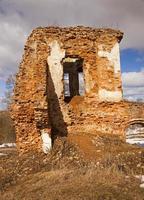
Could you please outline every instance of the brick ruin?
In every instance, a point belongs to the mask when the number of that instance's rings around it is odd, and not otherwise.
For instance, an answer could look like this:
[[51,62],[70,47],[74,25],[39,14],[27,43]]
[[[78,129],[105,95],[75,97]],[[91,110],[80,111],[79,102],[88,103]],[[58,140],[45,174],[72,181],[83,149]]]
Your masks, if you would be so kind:
[[107,134],[117,134],[124,138],[126,128],[131,122],[139,120],[143,123],[144,117],[144,105],[141,103],[134,103],[123,100],[120,66],[120,59],[119,44],[123,36],[122,32],[110,29],[97,29],[85,27],[72,27],[68,28],[50,27],[43,28],[39,27],[32,32],[27,41],[24,49],[24,53],[17,76],[14,93],[14,100],[11,109],[11,115],[14,121],[17,139],[17,145],[20,151],[36,150],[40,151],[43,150],[46,154],[50,148],[55,137],[59,136],[63,137],[79,133],[88,134],[104,133]]

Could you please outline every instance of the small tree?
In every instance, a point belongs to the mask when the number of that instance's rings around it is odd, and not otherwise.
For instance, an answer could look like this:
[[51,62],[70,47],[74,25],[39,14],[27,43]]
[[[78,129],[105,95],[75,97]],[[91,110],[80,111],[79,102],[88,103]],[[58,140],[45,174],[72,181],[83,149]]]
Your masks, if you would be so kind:
[[8,108],[12,100],[13,91],[15,80],[15,75],[9,75],[9,76],[6,81],[6,87],[5,96],[3,100],[3,103],[6,104],[7,109]]
[[4,104],[5,110],[6,111],[0,111],[0,143],[7,142],[15,142],[15,132],[12,120],[11,119],[10,115],[8,110],[12,100],[13,91],[15,80],[15,75],[10,75],[7,79],[5,83],[6,84],[6,88],[5,95],[2,101],[2,104]]

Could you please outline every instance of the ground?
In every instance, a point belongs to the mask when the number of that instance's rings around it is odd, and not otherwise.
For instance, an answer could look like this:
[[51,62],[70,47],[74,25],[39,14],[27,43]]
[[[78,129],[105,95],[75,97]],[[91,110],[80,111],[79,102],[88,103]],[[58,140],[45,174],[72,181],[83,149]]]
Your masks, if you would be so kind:
[[6,156],[1,156],[0,159],[0,187],[1,191],[0,195],[0,199],[4,200],[8,199],[11,200],[35,200],[40,199],[45,200],[59,200],[63,199],[74,200],[127,200],[144,200],[144,189],[140,187],[140,180],[134,177],[137,175],[144,174],[144,148],[139,147],[126,144],[116,136],[95,134],[95,136],[91,135],[85,135],[82,134],[69,136],[68,139],[64,138],[56,138],[53,149],[47,156],[41,153],[32,152],[20,155],[14,149]]

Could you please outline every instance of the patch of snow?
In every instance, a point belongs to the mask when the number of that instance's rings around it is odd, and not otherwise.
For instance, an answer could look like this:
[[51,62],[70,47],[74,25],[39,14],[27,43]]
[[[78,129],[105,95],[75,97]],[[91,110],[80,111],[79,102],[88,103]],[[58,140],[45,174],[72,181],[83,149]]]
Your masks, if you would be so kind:
[[4,143],[0,145],[0,148],[5,148],[16,147],[16,143]]
[[[139,186],[140,188],[144,188],[144,175],[135,175],[134,177],[140,180],[140,182],[141,182]],[[126,176],[126,178],[129,178],[129,176]]]
[[142,175],[141,178],[141,182],[144,183],[144,175]]
[[0,156],[6,156],[8,154],[2,153],[0,153]]
[[135,175],[135,178],[139,179],[141,182],[142,183],[144,183],[144,175]]
[[[128,101],[133,102],[144,102],[144,95],[138,94],[137,95],[138,91],[139,93],[138,88],[133,88],[135,87],[131,88],[133,87],[129,88],[131,89],[124,87],[123,88],[124,97],[123,98]],[[127,95],[127,93],[130,91],[128,90],[133,90],[131,92],[132,94],[131,95]],[[133,91],[137,91],[137,92],[135,95]]]
[[130,144],[137,144],[144,145],[144,140],[136,139],[126,139],[126,142]]

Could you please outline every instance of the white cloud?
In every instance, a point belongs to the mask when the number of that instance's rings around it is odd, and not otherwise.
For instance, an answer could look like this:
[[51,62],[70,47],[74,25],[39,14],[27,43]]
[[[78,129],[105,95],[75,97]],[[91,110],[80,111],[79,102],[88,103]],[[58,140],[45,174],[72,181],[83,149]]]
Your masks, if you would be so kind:
[[5,22],[1,22],[0,25],[0,36],[1,34],[0,41],[0,79],[4,79],[7,75],[15,72],[17,68],[23,49],[23,45],[25,41],[26,37],[26,34],[24,29],[19,25],[9,24],[11,23]]
[[17,12],[21,17],[30,27],[41,26],[54,25],[52,24],[68,26],[69,25],[76,25],[80,24],[90,26],[119,28],[125,32],[125,38],[122,46],[125,47],[144,48],[144,37],[143,39],[144,31],[144,14],[143,9],[144,11],[144,2],[140,0],[91,0],[87,1],[85,0],[62,0],[56,1],[58,0],[43,0],[39,1],[33,0],[26,0],[22,1],[16,0],[3,0],[2,3],[3,10],[4,10],[11,15]]
[[139,72],[127,72],[122,74],[122,78],[123,86],[124,97],[128,98],[130,100],[143,99],[144,102],[144,72],[143,70]]
[[144,72],[144,67],[142,67],[141,70],[141,72]]
[[144,72],[142,71],[138,72],[126,72],[122,74],[123,85],[126,87],[139,87],[143,86],[144,88]]

